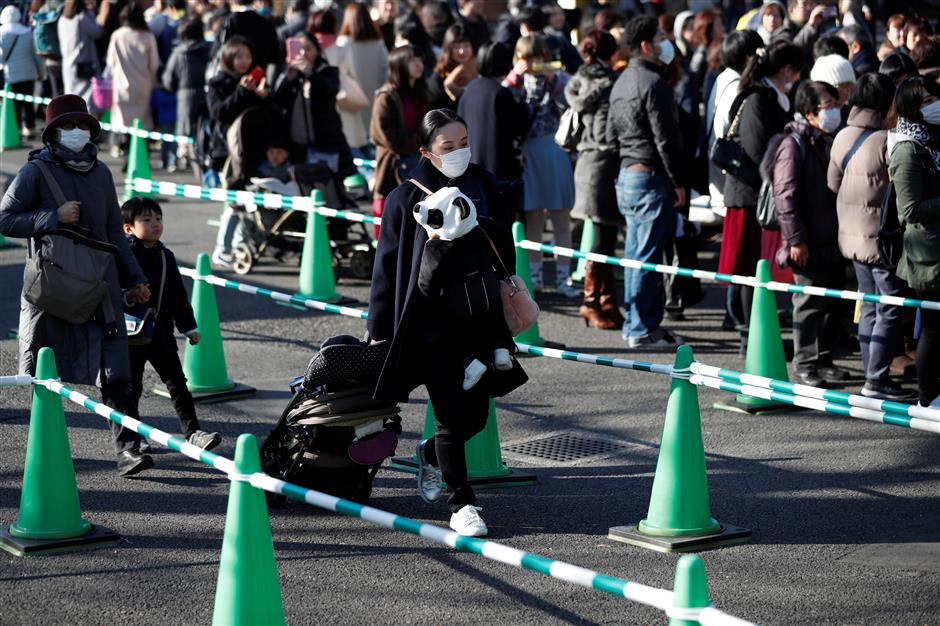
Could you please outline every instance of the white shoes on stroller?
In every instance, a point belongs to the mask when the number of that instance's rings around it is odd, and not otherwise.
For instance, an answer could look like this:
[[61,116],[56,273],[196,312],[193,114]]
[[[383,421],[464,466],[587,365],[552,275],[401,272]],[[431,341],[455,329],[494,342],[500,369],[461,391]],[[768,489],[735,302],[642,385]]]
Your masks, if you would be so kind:
[[[487,370],[487,366],[473,357],[465,366],[463,385],[463,390],[468,391],[474,387],[482,378]],[[512,358],[508,349],[502,348],[497,348],[494,352],[493,365],[496,370],[501,371],[508,371],[512,369]]]

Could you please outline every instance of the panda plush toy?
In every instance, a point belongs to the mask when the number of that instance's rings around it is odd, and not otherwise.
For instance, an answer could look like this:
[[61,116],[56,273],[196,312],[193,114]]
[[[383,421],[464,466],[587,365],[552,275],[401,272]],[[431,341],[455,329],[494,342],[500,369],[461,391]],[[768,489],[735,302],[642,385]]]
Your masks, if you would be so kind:
[[429,239],[425,246],[418,278],[418,287],[443,319],[458,325],[463,345],[472,346],[472,353],[465,356],[463,390],[472,389],[488,371],[488,366],[480,360],[492,360],[492,367],[500,372],[513,369],[513,340],[503,316],[500,291],[500,280],[495,267],[495,251],[490,240],[479,224],[475,204],[456,187],[443,187],[415,205],[413,211],[414,219],[427,231]]

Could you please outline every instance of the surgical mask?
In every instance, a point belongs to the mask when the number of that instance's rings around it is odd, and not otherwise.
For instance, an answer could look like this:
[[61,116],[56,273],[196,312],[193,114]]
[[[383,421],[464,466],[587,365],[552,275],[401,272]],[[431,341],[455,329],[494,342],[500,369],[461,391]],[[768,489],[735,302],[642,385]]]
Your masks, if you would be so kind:
[[836,108],[830,108],[819,111],[818,117],[821,130],[826,133],[832,133],[839,129],[842,122],[840,109]]
[[441,160],[441,164],[438,168],[444,175],[450,178],[456,178],[464,174],[470,162],[471,156],[471,151],[469,147],[458,149],[442,155],[435,155]]
[[76,152],[80,152],[90,140],[90,131],[76,127],[70,130],[60,129],[60,137],[59,142],[68,149]]
[[940,125],[940,100],[939,100],[919,109],[926,123],[933,125]]
[[783,85],[784,90],[788,93],[792,91],[793,85],[794,84],[791,80],[790,82],[785,82]]
[[314,4],[317,10],[323,11],[331,9],[333,4],[333,0],[314,0]]
[[667,66],[671,63],[675,56],[675,48],[672,43],[672,42],[667,39],[660,42],[660,47],[661,49],[658,58],[663,64]]

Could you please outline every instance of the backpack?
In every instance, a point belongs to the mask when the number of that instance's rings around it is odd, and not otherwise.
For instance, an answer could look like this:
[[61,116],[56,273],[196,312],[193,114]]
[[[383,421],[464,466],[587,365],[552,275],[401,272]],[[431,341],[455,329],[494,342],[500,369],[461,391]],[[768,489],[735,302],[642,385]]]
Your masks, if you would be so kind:
[[61,57],[61,49],[57,29],[57,25],[61,12],[61,7],[56,9],[51,9],[34,13],[32,18],[34,45],[37,55],[41,57],[52,58],[57,58]]
[[877,235],[877,246],[882,263],[887,269],[894,269],[898,266],[903,248],[903,238],[904,228],[900,223],[898,215],[896,190],[893,181],[890,181],[881,209],[879,229]]
[[[767,175],[763,176],[759,192],[756,213],[757,220],[762,229],[775,231],[781,230],[777,216],[774,198],[773,171],[773,166],[777,159],[777,150],[767,150],[764,156],[759,170]],[[792,131],[789,136],[793,138],[797,144],[799,150],[801,165],[805,155],[804,144],[799,134]],[[782,140],[777,145],[778,150]]]

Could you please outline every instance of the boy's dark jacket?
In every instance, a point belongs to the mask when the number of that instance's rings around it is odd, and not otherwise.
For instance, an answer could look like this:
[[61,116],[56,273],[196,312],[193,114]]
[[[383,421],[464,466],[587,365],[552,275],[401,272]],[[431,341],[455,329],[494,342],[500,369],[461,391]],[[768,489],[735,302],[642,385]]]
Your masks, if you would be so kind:
[[180,274],[174,254],[159,241],[151,248],[147,248],[135,237],[129,236],[128,241],[137,260],[149,283],[151,296],[148,306],[156,307],[160,285],[162,262],[161,256],[166,256],[166,276],[160,311],[157,316],[154,336],[151,344],[147,348],[167,352],[173,352],[178,350],[173,328],[174,322],[178,331],[184,333],[194,330],[197,326],[192,308]]

